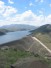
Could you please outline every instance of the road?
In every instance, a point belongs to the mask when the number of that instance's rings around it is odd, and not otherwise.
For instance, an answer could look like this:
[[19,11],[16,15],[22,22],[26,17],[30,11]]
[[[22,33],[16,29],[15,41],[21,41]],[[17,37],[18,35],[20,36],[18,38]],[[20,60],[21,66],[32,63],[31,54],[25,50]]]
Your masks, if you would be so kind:
[[[51,50],[43,43],[38,39],[36,37],[32,37],[32,39],[37,41],[38,42],[50,53],[51,53]],[[27,49],[30,50],[31,49],[33,45],[29,47],[31,48]]]

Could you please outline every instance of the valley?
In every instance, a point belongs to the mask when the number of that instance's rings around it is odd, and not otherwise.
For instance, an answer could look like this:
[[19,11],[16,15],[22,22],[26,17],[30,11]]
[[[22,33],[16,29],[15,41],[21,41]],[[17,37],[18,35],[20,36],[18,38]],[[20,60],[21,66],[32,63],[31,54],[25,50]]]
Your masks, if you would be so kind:
[[[40,28],[42,28],[42,26],[34,30],[29,31],[32,33],[30,35],[26,35],[26,36],[22,38],[17,40],[17,39],[13,41],[2,44],[0,44],[0,64],[1,68],[11,68],[9,67],[14,68],[12,67],[17,68],[33,68],[34,66],[37,68],[39,67],[37,67],[36,66],[36,62],[38,66],[41,66],[38,68],[43,68],[41,67],[46,68],[51,68],[51,30],[49,29],[49,25],[44,25],[44,27],[43,25],[44,29],[43,31],[43,29],[40,30]],[[46,28],[48,27],[48,31],[49,32],[47,32],[47,29],[45,29]],[[45,33],[44,31],[44,30],[46,31]],[[19,61],[19,65],[18,63]],[[29,65],[28,63],[29,61]]]

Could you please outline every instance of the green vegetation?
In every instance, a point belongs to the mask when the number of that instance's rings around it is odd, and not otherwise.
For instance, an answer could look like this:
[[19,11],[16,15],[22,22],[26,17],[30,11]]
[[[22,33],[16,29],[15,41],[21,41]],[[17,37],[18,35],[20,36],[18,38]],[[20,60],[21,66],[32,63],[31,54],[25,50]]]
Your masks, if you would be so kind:
[[44,43],[47,47],[51,49],[51,25],[50,24],[44,25],[40,27],[31,33],[33,33],[33,36],[37,37],[38,39]]
[[0,35],[5,35],[5,33],[0,31]]
[[33,52],[26,51],[18,50],[14,48],[10,48],[8,49],[0,49],[0,68],[10,68],[10,66],[18,61],[19,61],[19,59],[23,58],[21,59],[25,58],[30,57],[32,58],[33,56],[34,60],[42,60],[42,59],[38,54],[34,54]]
[[46,63],[48,66],[48,68],[51,68],[51,59],[46,58],[42,57],[40,58],[44,59],[40,62]]
[[13,49],[9,48],[11,49],[0,50],[0,68],[10,68],[10,65],[15,63],[19,58],[23,58],[33,56],[33,54],[29,52],[19,50]]
[[[40,44],[38,44],[38,42],[34,40],[35,43],[33,43],[32,39],[31,40],[29,40],[29,38],[27,38],[25,40],[23,39],[23,40],[21,40],[21,42],[19,42],[21,46],[24,43],[25,45],[27,45],[27,46],[25,46],[26,49],[28,46],[27,44],[29,42],[29,45],[32,45],[32,42],[34,46],[32,47],[33,52],[32,53],[28,51],[17,50],[16,48],[9,48],[7,49],[7,48],[5,49],[5,48],[2,48],[0,49],[0,68],[10,68],[11,65],[14,64],[16,61],[19,61],[20,58],[27,58],[27,57],[32,57],[33,56],[34,57],[34,60],[41,60],[41,62],[46,63],[49,65],[49,68],[51,68],[51,59],[49,60],[49,58],[48,59],[46,55],[47,54],[47,51]],[[51,27],[51,25],[44,25],[44,26],[42,26],[34,31],[33,32],[32,36],[34,36],[37,37],[40,41],[42,41],[48,48],[51,49],[51,28],[50,27]],[[25,42],[25,41],[27,41]],[[31,41],[31,42],[30,41]],[[18,45],[18,44],[17,44]],[[45,55],[45,56],[44,56]]]
[[8,30],[1,28],[0,29],[0,35],[5,35],[6,33],[7,31],[8,33]]
[[40,27],[33,31],[32,32],[36,33],[34,34],[39,33],[50,33],[51,31],[51,24],[47,24],[45,25],[44,25]]
[[[32,36],[35,36],[37,38],[43,43],[50,49],[51,49],[51,25],[49,24],[45,25],[44,25],[33,31],[32,32]],[[41,56],[42,60],[41,62],[46,63],[48,64],[49,68],[51,68],[51,57],[46,56],[42,57],[44,56]],[[42,54],[43,54],[43,53],[42,52]],[[50,58],[50,59],[49,60],[49,58]]]

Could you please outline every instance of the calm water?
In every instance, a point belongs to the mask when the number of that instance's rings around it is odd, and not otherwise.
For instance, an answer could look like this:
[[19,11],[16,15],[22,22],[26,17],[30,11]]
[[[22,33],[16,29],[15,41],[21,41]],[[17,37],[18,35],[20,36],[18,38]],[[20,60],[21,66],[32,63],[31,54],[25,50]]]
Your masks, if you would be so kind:
[[24,37],[25,37],[31,33],[28,31],[17,31],[15,32],[10,32],[5,35],[0,36],[0,44],[2,44],[13,41],[18,40]]

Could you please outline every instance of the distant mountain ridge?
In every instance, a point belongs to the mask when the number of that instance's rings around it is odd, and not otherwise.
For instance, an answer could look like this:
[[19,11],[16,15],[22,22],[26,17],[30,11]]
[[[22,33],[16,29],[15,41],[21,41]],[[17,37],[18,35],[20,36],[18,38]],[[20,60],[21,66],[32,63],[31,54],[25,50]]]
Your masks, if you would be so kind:
[[12,25],[7,25],[0,27],[0,35],[4,35],[8,32],[21,31],[25,31],[26,30],[30,31],[31,30],[35,30],[37,28],[34,26],[21,24],[10,24]]
[[21,24],[13,24],[9,25],[1,27],[1,28],[5,29],[9,31],[16,31],[19,30],[17,31],[22,30],[33,30],[37,27],[34,26]]

